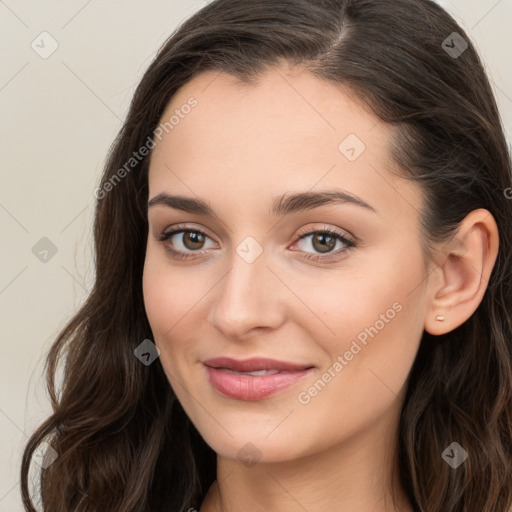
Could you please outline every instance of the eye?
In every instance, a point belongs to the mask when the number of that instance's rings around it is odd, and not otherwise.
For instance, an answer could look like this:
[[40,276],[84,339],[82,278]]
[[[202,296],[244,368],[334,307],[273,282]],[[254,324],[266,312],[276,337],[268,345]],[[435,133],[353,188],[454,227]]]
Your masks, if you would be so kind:
[[[299,240],[293,245],[299,245],[302,241],[304,247],[300,252],[304,253],[304,258],[316,261],[327,261],[333,259],[357,246],[357,243],[340,232],[328,227],[320,229],[312,230],[299,235]],[[206,233],[198,229],[192,229],[190,226],[178,225],[175,229],[161,234],[158,241],[163,243],[166,250],[176,259],[183,259],[199,257],[205,253],[208,249],[216,246]],[[209,240],[213,243],[210,247],[204,245]],[[338,250],[333,250],[338,246]],[[314,250],[310,253],[308,250]]]
[[203,231],[185,226],[178,226],[173,230],[162,234],[158,239],[158,241],[164,243],[164,247],[174,256],[180,259],[184,259],[190,257],[194,257],[196,253],[202,253],[209,247],[205,247],[205,243],[207,240],[211,240]]
[[[316,261],[326,261],[337,257],[341,254],[349,251],[357,245],[355,241],[350,239],[343,234],[331,228],[325,228],[318,230],[311,230],[299,236],[299,240],[295,245],[305,240],[303,251],[307,252],[304,258]],[[318,252],[316,254],[308,252],[308,249]],[[338,244],[338,250],[334,250]]]

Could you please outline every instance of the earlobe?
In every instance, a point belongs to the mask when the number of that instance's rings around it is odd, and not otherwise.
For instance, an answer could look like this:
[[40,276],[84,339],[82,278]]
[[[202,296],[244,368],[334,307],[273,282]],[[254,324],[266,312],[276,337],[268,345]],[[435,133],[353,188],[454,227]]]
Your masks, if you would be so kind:
[[455,236],[440,249],[442,255],[436,263],[437,267],[429,276],[428,293],[428,301],[424,327],[427,332],[434,335],[444,334],[453,330],[465,322],[476,310],[481,302],[487,288],[491,273],[497,257],[499,245],[499,234],[495,219],[489,211],[484,209],[478,209],[469,213],[461,223]]

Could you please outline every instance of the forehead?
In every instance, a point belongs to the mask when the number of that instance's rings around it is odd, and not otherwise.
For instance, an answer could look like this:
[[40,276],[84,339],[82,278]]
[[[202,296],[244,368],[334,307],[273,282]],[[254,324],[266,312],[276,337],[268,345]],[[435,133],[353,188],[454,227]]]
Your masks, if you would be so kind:
[[[200,74],[187,83],[173,96],[162,117],[162,121],[169,119],[175,111],[180,111],[191,97],[197,98],[197,105],[172,130],[172,138],[176,144],[193,144],[199,140],[205,150],[209,146],[216,147],[221,146],[232,151],[234,144],[243,144],[245,152],[265,143],[268,149],[275,149],[277,154],[280,147],[288,151],[294,149],[298,154],[305,153],[320,146],[333,149],[338,157],[338,145],[348,134],[354,134],[373,148],[385,151],[387,139],[392,135],[391,126],[382,124],[375,134],[371,134],[379,120],[361,102],[357,102],[354,94],[347,88],[322,80],[301,68],[283,65],[269,69],[263,74],[257,76],[254,83],[250,84],[238,81],[235,76],[211,70]],[[286,141],[286,148],[280,144]]]
[[[340,186],[356,194],[364,196],[378,204],[397,201],[401,196],[415,193],[411,184],[391,173],[391,169],[396,167],[389,154],[389,145],[395,134],[393,127],[380,121],[349,89],[318,78],[303,69],[284,66],[268,69],[251,84],[241,83],[234,76],[213,70],[199,74],[178,91],[167,106],[161,120],[165,122],[175,115],[177,123],[157,143],[152,155],[149,178],[150,196],[167,189],[209,197],[224,186],[241,194],[245,191],[275,196],[288,190],[305,191],[317,186]],[[191,97],[198,103],[192,108],[185,108]]]

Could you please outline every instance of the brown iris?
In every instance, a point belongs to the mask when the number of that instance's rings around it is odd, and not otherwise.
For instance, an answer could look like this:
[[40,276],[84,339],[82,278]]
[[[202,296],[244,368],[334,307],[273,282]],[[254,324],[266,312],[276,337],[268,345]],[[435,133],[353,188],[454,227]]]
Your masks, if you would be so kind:
[[323,233],[318,233],[313,235],[313,247],[320,252],[328,252],[335,247],[336,242],[336,238],[327,234]]
[[204,245],[204,234],[197,232],[191,231],[189,232],[184,232],[183,241],[184,245],[190,250],[199,249]]

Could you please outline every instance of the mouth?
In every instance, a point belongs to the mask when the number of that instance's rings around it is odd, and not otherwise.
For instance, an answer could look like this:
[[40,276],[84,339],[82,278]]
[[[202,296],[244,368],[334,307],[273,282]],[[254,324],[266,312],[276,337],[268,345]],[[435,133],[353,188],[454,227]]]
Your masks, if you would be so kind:
[[219,357],[217,358],[209,359],[203,362],[206,366],[217,369],[224,369],[244,373],[250,373],[266,371],[269,372],[293,372],[308,369],[314,366],[310,364],[303,364],[277,360],[268,358],[252,358],[243,360],[239,360],[227,357]]
[[249,375],[253,376],[270,375],[281,374],[292,373],[294,372],[273,369],[265,370],[252,371],[248,372],[232,370],[227,368],[215,368],[213,369],[222,370],[229,374],[240,375]]
[[213,388],[223,396],[240,400],[253,401],[269,397],[287,389],[302,380],[316,369],[312,365],[288,362],[264,358],[255,358],[244,360],[238,360],[224,357],[206,360],[203,363],[207,371],[208,379]]

